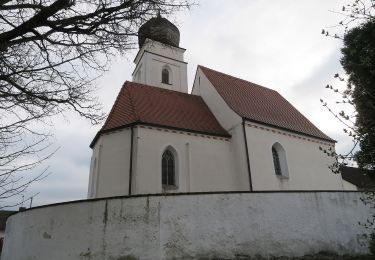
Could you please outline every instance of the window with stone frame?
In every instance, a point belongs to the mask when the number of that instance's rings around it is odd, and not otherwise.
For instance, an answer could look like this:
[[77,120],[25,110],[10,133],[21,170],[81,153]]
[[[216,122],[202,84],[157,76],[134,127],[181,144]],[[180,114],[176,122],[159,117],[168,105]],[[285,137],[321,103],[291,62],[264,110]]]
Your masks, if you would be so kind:
[[175,158],[172,152],[168,149],[163,153],[162,158],[162,184],[164,188],[171,188],[176,187],[176,177],[175,162]]
[[274,164],[275,174],[279,176],[282,176],[282,173],[280,163],[280,159],[279,155],[277,151],[273,146],[272,148],[273,160]]
[[277,176],[284,179],[287,178],[289,178],[289,172],[287,163],[287,159],[286,152],[283,147],[280,143],[277,142],[273,144],[272,149],[272,153],[274,168],[276,176]]

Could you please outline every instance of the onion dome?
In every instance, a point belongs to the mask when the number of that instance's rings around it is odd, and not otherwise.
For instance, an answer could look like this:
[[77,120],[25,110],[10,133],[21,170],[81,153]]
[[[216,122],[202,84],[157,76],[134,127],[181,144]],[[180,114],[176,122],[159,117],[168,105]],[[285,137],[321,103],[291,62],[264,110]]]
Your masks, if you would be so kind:
[[157,17],[152,18],[140,27],[138,33],[138,38],[139,48],[141,48],[145,42],[146,38],[176,47],[179,47],[180,33],[178,29],[175,25],[165,18],[161,17],[159,12]]

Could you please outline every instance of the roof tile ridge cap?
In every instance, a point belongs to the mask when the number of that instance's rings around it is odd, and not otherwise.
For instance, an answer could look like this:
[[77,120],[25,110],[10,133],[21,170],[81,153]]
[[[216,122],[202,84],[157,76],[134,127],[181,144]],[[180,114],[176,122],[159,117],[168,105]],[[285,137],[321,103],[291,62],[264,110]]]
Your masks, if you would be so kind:
[[249,83],[256,86],[257,87],[261,88],[278,93],[280,93],[279,92],[273,89],[266,87],[263,86],[258,84],[244,79],[239,77],[235,76],[219,71],[213,69],[200,65],[197,66],[200,67],[204,69],[210,70],[215,73],[221,74],[228,77],[242,81],[246,83]]
[[130,81],[125,81],[122,86],[120,90],[112,107],[111,108],[111,109],[106,120],[101,128],[101,130],[100,131],[104,129],[104,128],[109,121],[112,116],[113,115],[115,106],[118,104],[120,96],[122,96],[122,92],[126,91],[125,90],[125,86],[127,82],[128,83]]

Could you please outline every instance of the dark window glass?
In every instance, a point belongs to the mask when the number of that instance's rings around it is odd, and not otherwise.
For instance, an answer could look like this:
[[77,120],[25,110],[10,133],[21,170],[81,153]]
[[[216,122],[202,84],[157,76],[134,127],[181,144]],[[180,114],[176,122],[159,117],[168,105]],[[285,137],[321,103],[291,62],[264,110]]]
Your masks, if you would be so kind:
[[165,67],[162,71],[162,83],[167,84],[169,84],[169,72]]
[[275,171],[276,175],[282,175],[280,164],[280,162],[279,155],[277,151],[273,146],[272,149],[273,159]]
[[174,157],[171,151],[167,150],[163,153],[162,158],[162,184],[165,185],[171,186],[175,185],[175,162]]

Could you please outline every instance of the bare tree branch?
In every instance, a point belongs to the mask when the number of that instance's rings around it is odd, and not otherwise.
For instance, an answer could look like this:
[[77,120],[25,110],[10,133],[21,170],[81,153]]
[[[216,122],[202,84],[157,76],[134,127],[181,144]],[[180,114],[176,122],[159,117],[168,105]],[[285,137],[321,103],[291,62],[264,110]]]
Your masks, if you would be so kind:
[[[71,110],[95,124],[100,123],[104,117],[100,104],[94,94],[97,75],[106,71],[111,57],[118,54],[123,54],[136,47],[138,29],[140,25],[160,11],[162,15],[169,15],[179,10],[189,8],[194,2],[186,0],[39,0],[0,0],[0,169],[0,200],[23,192],[31,183],[21,175],[38,166],[49,157],[47,142],[50,134],[34,127],[38,124],[46,124],[47,119]],[[44,152],[48,155],[37,157]],[[35,182],[38,178],[28,178]]]

